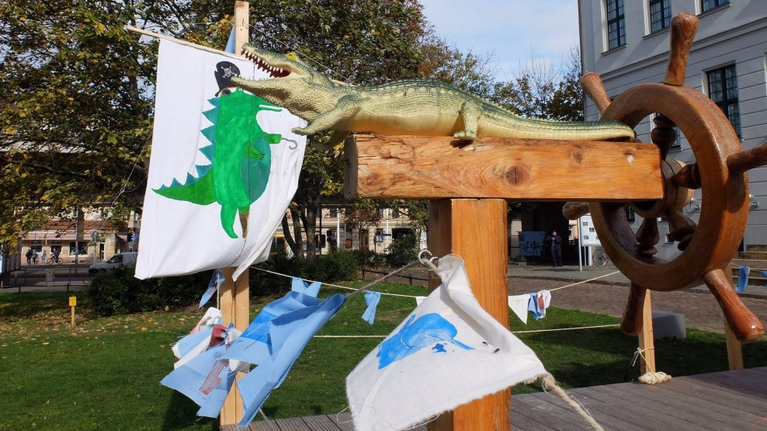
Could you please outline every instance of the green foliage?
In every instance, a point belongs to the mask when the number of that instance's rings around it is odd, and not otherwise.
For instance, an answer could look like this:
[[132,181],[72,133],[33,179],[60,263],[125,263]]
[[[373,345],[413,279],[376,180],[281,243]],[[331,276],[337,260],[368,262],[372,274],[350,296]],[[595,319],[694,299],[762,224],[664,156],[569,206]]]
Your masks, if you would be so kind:
[[[257,264],[256,268],[267,270],[304,279],[331,283],[356,279],[359,266],[359,256],[356,252],[348,251],[339,251],[309,259],[298,257],[288,258],[285,253],[274,253],[267,261]],[[252,296],[260,296],[284,293],[290,289],[291,282],[289,278],[252,269],[250,279],[250,291]]]
[[115,270],[105,271],[95,275],[86,291],[88,297],[91,302],[93,311],[100,316],[108,316],[183,307],[198,302],[207,287],[213,271],[206,271],[193,275],[142,280],[134,278],[134,268],[124,267]]
[[399,268],[417,259],[418,251],[418,238],[413,233],[409,233],[400,236],[393,240],[388,249],[389,253],[385,256],[386,264],[393,268]]

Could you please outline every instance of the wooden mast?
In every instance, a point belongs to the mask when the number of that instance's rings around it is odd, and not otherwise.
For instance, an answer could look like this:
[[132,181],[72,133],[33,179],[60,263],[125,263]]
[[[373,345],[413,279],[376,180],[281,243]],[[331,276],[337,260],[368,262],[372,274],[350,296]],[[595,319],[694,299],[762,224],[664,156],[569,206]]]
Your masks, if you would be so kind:
[[[223,324],[228,325],[232,321],[237,329],[243,330],[249,325],[249,271],[244,271],[235,283],[233,279],[234,267],[222,269],[226,279],[221,288],[221,297],[220,304],[223,317]],[[235,32],[235,53],[241,52],[243,45],[248,42],[249,34],[249,1],[236,1],[234,10]],[[220,415],[220,426],[236,425],[242,419],[243,411],[243,403],[235,382],[223,406]],[[238,375],[235,380],[238,381],[242,376]]]

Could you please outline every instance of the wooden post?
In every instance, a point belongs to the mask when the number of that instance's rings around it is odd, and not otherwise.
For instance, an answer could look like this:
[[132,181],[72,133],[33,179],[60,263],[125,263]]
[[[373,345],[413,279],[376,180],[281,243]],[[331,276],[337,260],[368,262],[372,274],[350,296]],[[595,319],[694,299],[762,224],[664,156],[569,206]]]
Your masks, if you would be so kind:
[[[226,279],[220,289],[220,303],[224,326],[233,322],[237,329],[243,330],[249,325],[249,272],[247,271],[241,274],[236,283],[232,280],[235,268],[224,268],[222,271]],[[234,14],[235,28],[235,53],[241,52],[243,45],[248,42],[249,32],[249,1],[236,1]],[[243,402],[235,383],[225,401],[220,414],[220,426],[236,425],[242,419],[243,407]],[[241,375],[237,375],[236,382],[240,379]]]
[[742,350],[742,345],[732,330],[726,318],[724,320],[724,324],[726,339],[726,343],[729,367],[730,370],[739,370],[744,369],[744,364]]
[[[508,327],[509,313],[507,302],[508,292],[508,281],[507,276],[508,260],[506,223],[507,207],[506,201],[501,199],[453,199],[431,201],[429,209],[429,250],[439,257],[454,252],[465,260],[467,273],[473,292],[482,307],[497,319],[504,326]],[[459,407],[453,411],[443,414],[427,425],[428,431],[510,431],[509,414],[511,390],[504,390]],[[435,288],[439,281],[431,280],[430,288]]]
[[639,333],[639,347],[642,351],[640,358],[640,368],[641,374],[657,371],[655,362],[654,339],[651,298],[651,290],[645,290],[645,295],[642,310],[642,329]]

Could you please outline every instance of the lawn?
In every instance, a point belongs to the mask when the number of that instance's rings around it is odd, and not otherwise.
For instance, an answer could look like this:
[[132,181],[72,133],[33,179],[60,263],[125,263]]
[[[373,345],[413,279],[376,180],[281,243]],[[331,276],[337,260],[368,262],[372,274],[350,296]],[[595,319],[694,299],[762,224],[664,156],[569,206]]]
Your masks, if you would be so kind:
[[[195,418],[197,406],[180,395],[158,384],[170,370],[175,359],[170,350],[172,343],[190,330],[201,316],[202,311],[169,311],[103,318],[89,318],[87,299],[78,293],[78,326],[69,328],[68,294],[32,293],[0,293],[0,399],[4,408],[0,420],[0,431],[31,430],[217,430],[218,421]],[[346,408],[344,382],[347,374],[381,340],[374,338],[315,338],[309,344],[284,383],[266,402],[263,410],[271,418],[335,413]],[[518,334],[538,355],[548,370],[567,388],[623,382],[638,341],[613,328]],[[656,341],[656,356],[659,369],[675,376],[727,370],[727,359],[724,335],[689,330],[686,340],[665,339]],[[322,330],[321,335],[387,335],[415,306],[414,299],[385,296],[380,302],[375,325],[370,326],[359,318],[365,308],[362,295],[358,295]],[[513,331],[601,325],[619,323],[617,318],[552,308],[544,319],[523,324],[512,316],[510,324]],[[746,367],[761,366],[767,363],[767,341],[744,346]],[[424,295],[426,288],[394,284],[382,284],[377,290],[409,295]],[[251,302],[253,315],[272,298],[254,298]],[[515,387],[515,393],[539,390],[536,385]],[[634,380],[638,375],[638,369],[628,373]],[[336,293],[331,290],[323,290],[322,295]]]

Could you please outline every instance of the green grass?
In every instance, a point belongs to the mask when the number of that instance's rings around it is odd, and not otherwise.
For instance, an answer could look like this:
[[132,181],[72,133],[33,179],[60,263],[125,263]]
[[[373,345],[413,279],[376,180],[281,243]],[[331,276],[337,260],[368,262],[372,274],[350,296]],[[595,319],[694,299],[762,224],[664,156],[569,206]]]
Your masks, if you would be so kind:
[[[89,317],[87,298],[78,293],[78,327],[69,328],[68,294],[0,293],[0,398],[3,408],[0,417],[0,431],[22,430],[217,430],[218,420],[196,419],[197,406],[183,396],[159,385],[159,381],[170,371],[175,360],[169,346],[191,329],[202,312],[156,312],[96,319]],[[374,349],[380,339],[343,339],[315,338],[310,342],[281,387],[275,390],[264,406],[265,413],[272,418],[334,413],[346,408],[345,377],[367,353]],[[618,328],[571,331],[517,335],[536,352],[548,370],[567,388],[622,382],[637,345],[637,338],[624,335]],[[659,370],[677,376],[727,370],[727,359],[724,335],[689,330],[686,340],[665,339],[656,341],[656,356]],[[387,335],[415,307],[414,300],[407,298],[383,297],[373,327],[360,319],[365,301],[359,294],[320,333],[328,335]],[[588,326],[619,323],[617,318],[552,308],[546,318],[524,325],[512,316],[511,330],[526,330]],[[746,367],[767,365],[767,341],[744,346]],[[377,290],[406,294],[425,294],[425,288],[383,283]],[[272,298],[252,299],[252,316]],[[515,387],[515,393],[540,390],[535,384]],[[630,376],[635,379],[639,373],[635,369]],[[322,290],[325,296],[335,292]]]

